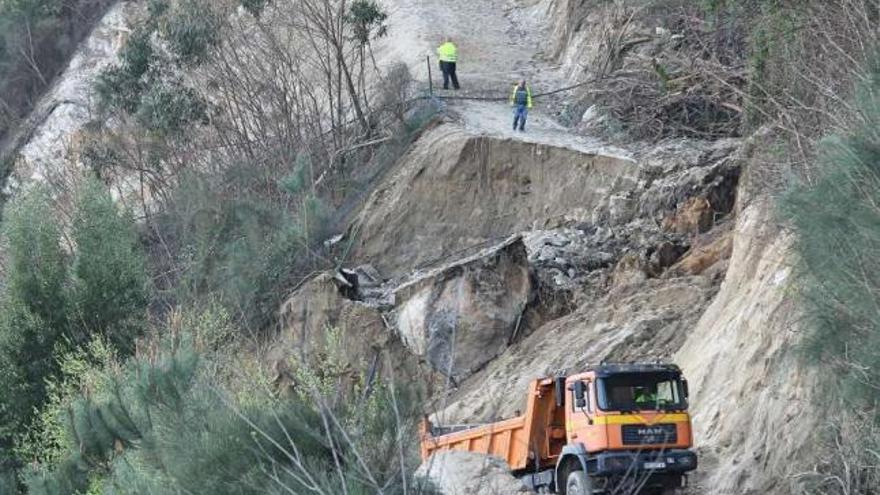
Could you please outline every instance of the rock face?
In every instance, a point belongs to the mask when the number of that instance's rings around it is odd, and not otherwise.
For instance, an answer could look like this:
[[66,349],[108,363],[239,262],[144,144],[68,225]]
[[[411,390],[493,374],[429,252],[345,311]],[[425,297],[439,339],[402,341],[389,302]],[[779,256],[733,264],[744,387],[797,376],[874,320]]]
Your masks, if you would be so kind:
[[517,338],[525,311],[533,296],[534,287],[526,248],[520,235],[464,259],[410,277],[408,281],[393,289],[393,282],[384,282],[376,270],[368,266],[322,273],[295,291],[281,307],[282,332],[268,356],[281,381],[291,358],[321,368],[331,352],[341,352],[345,366],[352,374],[375,368],[375,361],[385,354],[393,358],[379,372],[409,373],[426,371],[415,362],[427,363],[432,370],[457,380],[467,377],[504,351]]
[[609,293],[583,303],[572,313],[546,323],[522,340],[516,343],[453,391],[447,406],[445,400],[438,404],[439,411],[432,420],[438,425],[488,422],[513,417],[525,408],[525,391],[531,380],[582,369],[588,364],[604,361],[617,362],[639,360],[669,359],[681,345],[711,300],[718,284],[702,276],[665,279],[647,279],[613,288]]
[[20,149],[21,161],[10,184],[11,191],[18,184],[30,180],[38,182],[63,181],[65,177],[58,177],[64,172],[69,156],[78,145],[79,133],[94,116],[92,82],[103,69],[116,62],[118,53],[129,33],[128,20],[138,8],[130,2],[120,1],[107,12],[78,50],[64,72],[34,110],[28,122],[24,124],[21,138],[25,141]]
[[799,459],[804,459],[827,418],[813,407],[812,396],[818,389],[815,373],[799,359],[796,343],[799,339],[801,314],[789,296],[791,289],[790,236],[774,225],[772,199],[760,199],[741,209],[733,236],[733,252],[726,278],[718,294],[675,357],[690,379],[696,445],[700,447],[701,463],[712,467],[694,479],[703,492],[722,495],[802,492],[796,486]]
[[468,452],[456,451],[441,451],[429,458],[416,472],[416,477],[431,483],[442,495],[504,495],[522,493],[532,493],[516,478],[511,474],[505,462],[496,458]]
[[283,305],[279,314],[282,325],[281,335],[273,341],[273,345],[268,354],[268,359],[275,372],[275,378],[281,388],[294,385],[291,373],[291,358],[323,370],[329,357],[335,361],[341,369],[336,370],[354,379],[359,375],[386,375],[393,373],[399,376],[410,376],[417,371],[415,362],[393,333],[387,328],[382,314],[379,310],[364,303],[343,297],[345,287],[335,272],[325,272],[312,279],[292,294]]
[[499,245],[457,262],[429,271],[400,286],[395,292],[397,307],[397,328],[404,343],[414,353],[425,358],[432,368],[444,374],[458,379],[468,376],[501,353],[513,341],[524,311],[531,297],[532,285],[526,249],[521,237],[516,236]]

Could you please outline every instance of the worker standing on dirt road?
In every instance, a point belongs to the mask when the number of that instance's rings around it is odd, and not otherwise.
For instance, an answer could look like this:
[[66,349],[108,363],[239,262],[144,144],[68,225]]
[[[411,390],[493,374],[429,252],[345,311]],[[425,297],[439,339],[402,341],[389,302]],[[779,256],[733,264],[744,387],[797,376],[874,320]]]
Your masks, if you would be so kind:
[[460,88],[456,73],[456,69],[458,57],[458,52],[457,48],[450,38],[446,37],[443,44],[437,48],[437,53],[439,60],[440,69],[443,75],[443,89],[449,89],[449,85],[450,79],[455,90],[461,89]]
[[510,97],[510,103],[514,108],[514,113],[513,130],[525,131],[525,126],[528,115],[528,111],[532,106],[532,98],[531,91],[525,79],[513,87],[513,91]]

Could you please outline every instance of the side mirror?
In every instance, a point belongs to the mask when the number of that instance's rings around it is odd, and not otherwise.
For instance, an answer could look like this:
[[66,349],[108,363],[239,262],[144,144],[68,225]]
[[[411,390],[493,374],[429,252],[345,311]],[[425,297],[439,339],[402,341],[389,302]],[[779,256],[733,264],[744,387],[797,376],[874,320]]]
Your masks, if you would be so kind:
[[689,387],[687,379],[683,379],[682,381],[684,397],[685,399],[689,399]]
[[576,381],[574,384],[574,389],[575,407],[582,409],[586,407],[586,392],[585,394],[586,387],[583,381]]

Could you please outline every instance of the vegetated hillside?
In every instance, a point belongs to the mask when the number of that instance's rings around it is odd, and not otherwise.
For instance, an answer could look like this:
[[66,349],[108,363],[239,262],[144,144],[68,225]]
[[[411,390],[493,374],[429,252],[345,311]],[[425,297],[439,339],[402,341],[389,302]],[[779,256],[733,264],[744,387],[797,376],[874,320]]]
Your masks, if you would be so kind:
[[[603,360],[674,360],[692,383],[691,405],[701,466],[689,490],[694,493],[871,493],[877,489],[875,264],[878,101],[874,68],[879,6],[870,0],[800,2],[503,0],[441,2],[303,0],[299,2],[156,0],[115,5],[39,108],[50,109],[20,153],[13,197],[3,216],[4,255],[0,359],[0,493],[446,493],[453,478],[479,492],[484,470],[448,461],[434,488],[418,477],[415,423],[424,412],[440,423],[489,421],[516,413],[527,381]],[[425,98],[426,56],[442,36],[454,36],[461,50],[462,95],[488,100]],[[511,132],[505,100],[512,82],[522,77],[540,94],[526,133]],[[501,468],[492,470],[491,486],[510,486]],[[124,45],[107,42],[128,29]]]

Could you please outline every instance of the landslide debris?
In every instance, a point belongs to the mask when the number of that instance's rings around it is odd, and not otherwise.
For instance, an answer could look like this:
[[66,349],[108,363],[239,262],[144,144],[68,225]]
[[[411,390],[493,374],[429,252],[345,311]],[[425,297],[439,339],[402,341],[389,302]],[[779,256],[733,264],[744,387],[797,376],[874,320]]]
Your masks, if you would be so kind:
[[417,477],[424,479],[443,495],[504,495],[522,493],[531,493],[520,481],[512,475],[506,463],[500,459],[469,452],[455,451],[442,451],[434,455],[420,466],[416,473]]

